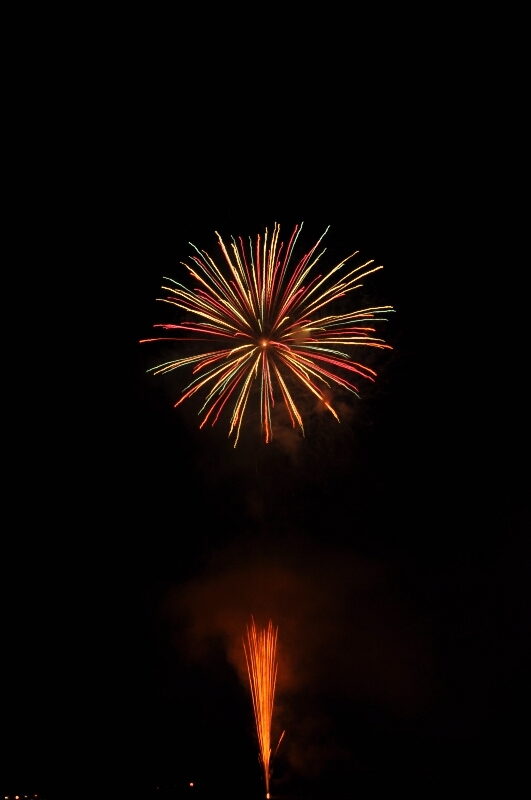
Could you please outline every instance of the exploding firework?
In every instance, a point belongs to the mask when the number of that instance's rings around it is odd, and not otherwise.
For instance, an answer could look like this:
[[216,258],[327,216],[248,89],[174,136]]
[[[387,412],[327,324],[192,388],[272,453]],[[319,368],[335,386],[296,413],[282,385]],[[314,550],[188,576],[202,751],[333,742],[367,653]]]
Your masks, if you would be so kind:
[[194,318],[179,324],[159,324],[154,327],[183,332],[184,336],[146,339],[141,341],[197,341],[210,343],[201,347],[201,353],[161,363],[147,371],[160,375],[188,365],[196,377],[186,386],[175,407],[202,389],[207,393],[198,415],[203,414],[201,429],[209,420],[213,426],[227,404],[232,407],[228,436],[234,435],[237,444],[244,415],[255,380],[259,379],[261,425],[266,443],[272,439],[272,409],[275,403],[275,389],[280,392],[294,428],[298,425],[304,435],[303,421],[293,396],[297,383],[316,396],[339,422],[339,416],[330,401],[329,390],[335,385],[359,396],[357,387],[352,381],[354,374],[374,382],[375,371],[353,360],[342,348],[364,346],[391,349],[382,339],[375,338],[372,323],[385,321],[384,314],[393,310],[390,306],[372,307],[340,314],[331,313],[331,304],[351,291],[361,288],[364,277],[383,268],[368,261],[338,277],[337,275],[359,251],[353,253],[324,274],[312,275],[312,271],[325,251],[315,254],[328,229],[292,269],[291,258],[302,226],[296,225],[286,248],[279,240],[280,228],[276,223],[270,237],[266,228],[263,239],[258,235],[255,242],[232,239],[231,254],[218,233],[218,241],[226,264],[224,273],[207,253],[194,247],[193,266],[182,262],[198,285],[193,291],[167,277],[171,286],[162,286],[170,294],[160,300],[178,307]]
[[247,645],[243,642],[253,703],[259,746],[260,755],[264,771],[266,790],[266,798],[269,798],[271,751],[271,728],[277,672],[276,649],[278,628],[274,628],[271,619],[266,630],[258,631],[252,618],[251,626],[247,628]]

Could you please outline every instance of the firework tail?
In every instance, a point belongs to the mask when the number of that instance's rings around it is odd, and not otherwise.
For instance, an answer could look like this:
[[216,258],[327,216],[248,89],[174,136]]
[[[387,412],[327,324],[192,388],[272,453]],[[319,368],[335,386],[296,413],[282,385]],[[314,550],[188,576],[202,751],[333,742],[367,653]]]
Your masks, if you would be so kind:
[[[259,747],[260,758],[263,766],[266,790],[266,797],[269,798],[271,767],[271,728],[278,664],[276,658],[276,650],[278,631],[270,620],[266,629],[258,630],[252,617],[250,626],[247,626],[247,642],[243,641],[244,649],[253,704]],[[275,753],[284,735],[280,737]]]

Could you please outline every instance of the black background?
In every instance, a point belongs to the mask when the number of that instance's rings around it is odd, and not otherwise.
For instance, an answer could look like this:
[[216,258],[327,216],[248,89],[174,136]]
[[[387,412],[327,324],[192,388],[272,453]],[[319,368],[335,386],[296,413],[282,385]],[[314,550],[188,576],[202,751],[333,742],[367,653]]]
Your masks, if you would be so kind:
[[[525,510],[525,483],[517,454],[523,432],[520,405],[496,345],[496,324],[477,292],[496,265],[477,256],[475,230],[460,204],[440,200],[448,183],[443,171],[397,153],[352,154],[343,144],[332,161],[320,148],[281,145],[282,162],[265,152],[234,158],[198,145],[161,157],[152,134],[140,161],[122,136],[111,137],[99,168],[72,176],[72,185],[87,187],[84,197],[68,215],[71,225],[55,224],[48,242],[60,241],[59,299],[50,322],[43,312],[38,347],[44,366],[23,384],[44,401],[24,407],[15,471],[17,515],[11,516],[5,571],[10,628],[4,655],[10,669],[5,685],[8,740],[6,789],[72,797],[94,786],[107,794],[150,796],[160,786],[196,784],[196,794],[213,797],[220,787],[237,798],[261,796],[249,697],[216,638],[200,664],[189,659],[166,609],[168,593],[205,573],[214,553],[245,552],[246,563],[285,558],[306,573],[320,559],[362,558],[386,567],[396,603],[420,623],[430,666],[424,703],[413,711],[389,712],[377,700],[353,701],[333,685],[316,698],[297,693],[298,713],[303,714],[306,702],[322,709],[342,756],[309,778],[292,771],[279,753],[284,796],[379,797],[392,788],[417,796],[511,785],[521,757],[519,722],[523,680],[522,652]],[[158,355],[139,342],[164,315],[156,301],[162,275],[178,276],[191,242],[214,252],[214,228],[224,235],[254,234],[278,220],[285,236],[301,219],[309,246],[329,223],[330,259],[357,249],[386,267],[364,284],[370,301],[393,304],[397,313],[381,332],[394,349],[377,354],[377,386],[365,388],[343,433],[323,419],[303,443],[296,463],[277,445],[265,447],[245,426],[236,452],[222,426],[198,433],[192,410],[175,411],[172,381],[144,375]],[[69,260],[76,279],[67,291]]]

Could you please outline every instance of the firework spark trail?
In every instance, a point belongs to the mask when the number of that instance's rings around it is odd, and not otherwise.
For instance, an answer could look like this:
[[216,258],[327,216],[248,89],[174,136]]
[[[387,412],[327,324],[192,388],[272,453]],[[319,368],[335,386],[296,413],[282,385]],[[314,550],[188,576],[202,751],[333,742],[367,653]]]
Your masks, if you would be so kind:
[[[257,631],[253,618],[250,626],[247,627],[247,645],[243,642],[253,703],[261,759],[263,765],[266,788],[266,797],[269,798],[271,750],[271,728],[277,672],[276,650],[278,627],[274,628],[271,619],[266,630]],[[283,732],[277,745],[277,749],[284,734]]]
[[232,238],[232,255],[218,233],[218,242],[230,274],[228,279],[207,253],[194,247],[193,267],[182,262],[199,286],[193,291],[168,277],[171,286],[162,286],[170,295],[159,300],[184,310],[198,319],[177,324],[159,324],[154,327],[185,332],[183,337],[159,337],[140,341],[197,341],[210,343],[203,354],[170,360],[147,371],[164,374],[180,367],[194,365],[193,374],[199,374],[185,388],[175,407],[198,391],[208,386],[208,394],[198,414],[205,412],[200,428],[211,418],[214,425],[231,396],[234,403],[229,426],[229,436],[235,431],[235,448],[254,380],[260,376],[260,417],[265,442],[273,438],[272,409],[275,405],[274,376],[294,427],[298,424],[304,434],[302,419],[292,395],[293,388],[287,384],[290,377],[299,381],[325,405],[339,422],[339,417],[323,391],[334,384],[359,396],[357,386],[331,369],[344,370],[374,382],[376,372],[352,360],[350,354],[328,345],[365,346],[391,349],[383,340],[373,336],[375,328],[364,323],[386,321],[383,314],[394,311],[391,306],[372,307],[343,314],[316,315],[321,309],[362,286],[361,279],[383,268],[369,261],[349,271],[342,278],[333,277],[357,252],[350,255],[327,272],[303,284],[325,251],[315,253],[326,232],[290,272],[289,263],[302,226],[296,225],[286,249],[279,241],[280,227],[275,223],[272,237],[266,229],[262,242],[260,235],[247,248],[239,236],[239,244]]

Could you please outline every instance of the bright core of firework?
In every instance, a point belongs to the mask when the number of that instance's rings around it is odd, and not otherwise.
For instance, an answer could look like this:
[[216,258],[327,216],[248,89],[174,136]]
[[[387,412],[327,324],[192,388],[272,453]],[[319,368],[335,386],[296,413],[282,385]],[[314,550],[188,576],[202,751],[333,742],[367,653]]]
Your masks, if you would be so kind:
[[271,728],[277,672],[276,649],[278,628],[274,628],[271,619],[266,630],[258,631],[252,618],[251,626],[247,628],[247,645],[243,642],[253,703],[258,739],[266,786],[266,797],[269,798],[271,747]]
[[338,421],[339,417],[324,392],[334,384],[359,396],[357,386],[351,382],[353,374],[374,381],[376,372],[357,362],[343,349],[359,345],[391,349],[382,339],[374,337],[373,323],[386,320],[382,315],[393,310],[390,306],[372,307],[336,315],[327,310],[335,300],[362,286],[361,279],[382,268],[369,261],[337,277],[357,251],[323,274],[311,275],[325,250],[314,255],[328,229],[292,269],[291,257],[302,226],[296,225],[286,248],[279,240],[280,228],[276,223],[270,237],[268,231],[245,244],[241,237],[232,240],[230,253],[217,231],[218,241],[226,264],[224,273],[205,251],[197,250],[190,258],[194,265],[184,264],[197,285],[193,291],[167,277],[171,286],[162,286],[170,294],[160,301],[179,307],[194,318],[179,324],[159,324],[154,327],[185,332],[185,336],[146,339],[141,341],[183,340],[205,342],[201,354],[167,361],[147,371],[155,374],[166,373],[183,366],[191,366],[194,377],[175,406],[200,390],[207,392],[199,414],[203,414],[200,428],[209,421],[214,425],[226,405],[231,401],[229,436],[234,433],[237,444],[244,415],[255,379],[259,379],[261,423],[266,443],[272,439],[272,409],[275,403],[275,391],[280,391],[294,428],[298,423],[304,435],[303,421],[293,397],[293,387],[298,383],[319,398]]

